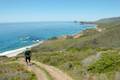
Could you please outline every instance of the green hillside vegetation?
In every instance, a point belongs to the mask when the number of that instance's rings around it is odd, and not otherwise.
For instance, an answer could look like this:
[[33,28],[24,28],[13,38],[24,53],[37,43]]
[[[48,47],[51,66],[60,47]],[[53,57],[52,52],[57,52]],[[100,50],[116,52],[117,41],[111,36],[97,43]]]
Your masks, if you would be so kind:
[[24,66],[18,63],[17,62],[15,58],[12,58],[0,57],[0,80],[36,80],[36,76],[31,72],[27,71]]
[[103,24],[106,23],[116,23],[120,21],[120,17],[114,17],[110,18],[107,18],[101,19],[95,22]]
[[[32,51],[33,52],[32,57],[33,60],[41,62],[47,64],[51,65],[60,69],[68,74],[75,80],[120,80],[120,76],[119,78],[120,72],[120,18],[111,18],[107,19],[104,19],[97,21],[96,22],[98,28],[103,29],[105,29],[101,32],[96,31],[98,30],[92,29],[86,30],[81,33],[85,34],[79,38],[75,39],[73,38],[67,39],[51,38],[51,39],[46,41],[42,44],[33,48]],[[35,75],[32,73],[26,70],[25,70],[24,66],[16,62],[17,59],[15,58],[11,58],[1,57],[0,60],[0,79],[5,80],[36,80]],[[16,58],[23,57],[23,53]]]
[[103,73],[108,72],[106,73],[113,71],[120,71],[120,54],[117,54],[120,52],[116,50],[117,51],[111,52],[106,52],[103,54],[102,54],[101,58],[94,63],[90,65],[89,64],[88,71],[89,71],[93,73]]
[[[76,80],[82,80],[88,75],[89,75],[89,79],[87,80],[94,80],[93,78],[97,78],[95,80],[115,80],[119,78],[120,79],[118,76],[116,79],[116,75],[118,75],[120,65],[119,62],[119,55],[120,49],[119,51],[120,43],[120,20],[114,21],[114,19],[113,17],[110,21],[106,19],[102,22],[101,21],[97,21],[97,24],[99,28],[104,28],[106,29],[101,32],[98,32],[92,29],[93,30],[86,30],[83,32],[84,34],[85,35],[77,39],[57,39],[45,41],[44,43],[37,47],[33,48],[33,59],[41,62],[47,64],[57,67],[66,72],[70,75]],[[89,65],[85,67],[83,61],[87,59],[90,59],[91,62],[88,61]],[[100,59],[96,59],[90,56],[94,56],[98,54],[99,53],[101,53]]]

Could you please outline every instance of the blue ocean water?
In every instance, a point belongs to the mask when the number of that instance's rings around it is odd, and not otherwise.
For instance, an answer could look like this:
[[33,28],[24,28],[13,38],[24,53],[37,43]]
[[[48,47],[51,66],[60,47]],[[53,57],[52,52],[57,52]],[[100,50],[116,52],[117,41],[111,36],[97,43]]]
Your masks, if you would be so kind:
[[51,37],[60,36],[67,34],[74,34],[86,29],[92,28],[96,28],[95,27],[94,25],[80,25],[80,23],[66,22],[36,22],[32,23],[6,23],[0,24],[0,52],[8,51],[11,50],[19,48],[30,45],[35,43],[36,40],[45,40],[51,38]]

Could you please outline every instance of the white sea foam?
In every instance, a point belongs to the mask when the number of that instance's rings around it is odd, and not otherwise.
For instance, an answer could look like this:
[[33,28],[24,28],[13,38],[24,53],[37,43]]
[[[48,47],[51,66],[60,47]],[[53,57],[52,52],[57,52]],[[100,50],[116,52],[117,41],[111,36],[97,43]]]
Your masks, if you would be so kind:
[[23,47],[18,49],[8,51],[1,53],[0,52],[0,56],[2,56],[13,57],[25,51],[27,49],[25,48],[30,48],[35,47],[43,43],[45,41],[39,41],[39,42],[32,45]]

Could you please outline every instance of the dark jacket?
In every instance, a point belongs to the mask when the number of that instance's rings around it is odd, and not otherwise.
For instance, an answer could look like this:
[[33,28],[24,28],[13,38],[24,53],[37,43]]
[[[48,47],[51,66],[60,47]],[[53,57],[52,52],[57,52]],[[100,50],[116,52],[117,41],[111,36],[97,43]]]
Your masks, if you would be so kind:
[[26,50],[24,53],[24,56],[27,57],[31,57],[31,51],[30,50]]

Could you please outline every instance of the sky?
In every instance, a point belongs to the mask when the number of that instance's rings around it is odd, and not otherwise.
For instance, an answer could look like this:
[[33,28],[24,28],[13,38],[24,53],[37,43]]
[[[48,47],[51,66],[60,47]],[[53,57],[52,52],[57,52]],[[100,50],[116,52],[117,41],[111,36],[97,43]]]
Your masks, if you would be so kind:
[[115,17],[120,16],[120,0],[0,0],[0,23],[9,22],[27,22],[44,21],[72,21],[76,20],[81,21],[92,21],[97,20],[103,18],[111,17]]

